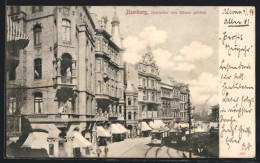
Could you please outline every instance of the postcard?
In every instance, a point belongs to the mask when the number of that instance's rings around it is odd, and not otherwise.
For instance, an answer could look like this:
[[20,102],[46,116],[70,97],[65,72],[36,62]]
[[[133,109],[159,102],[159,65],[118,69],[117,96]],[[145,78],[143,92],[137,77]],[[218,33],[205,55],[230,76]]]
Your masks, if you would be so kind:
[[255,116],[255,7],[249,6],[232,7],[188,6],[6,6],[6,75],[5,100],[6,134],[6,158],[13,158],[159,158],[252,158],[256,157]]

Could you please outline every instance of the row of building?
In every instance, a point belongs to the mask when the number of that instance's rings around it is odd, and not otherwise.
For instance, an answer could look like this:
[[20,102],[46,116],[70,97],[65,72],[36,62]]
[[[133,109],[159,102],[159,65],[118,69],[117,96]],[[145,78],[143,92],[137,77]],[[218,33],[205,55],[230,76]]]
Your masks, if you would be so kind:
[[[144,136],[154,127],[169,127],[174,122],[188,122],[187,105],[189,98],[189,89],[187,84],[179,83],[168,77],[162,77],[159,72],[159,68],[154,61],[151,49],[148,44],[147,50],[140,61],[135,65],[122,61],[125,49],[122,45],[122,37],[119,26],[120,22],[115,10],[111,23],[112,29],[111,33],[107,31],[107,18],[103,17],[99,20],[96,14],[90,13],[90,7],[86,6],[7,6],[7,22],[7,41],[12,46],[7,49],[6,54],[7,58],[6,89],[7,139],[11,141],[16,139],[26,132],[28,136],[23,146],[33,148],[42,148],[46,149],[50,157],[73,157],[86,152],[89,144],[102,144],[103,140],[116,141],[129,137]],[[16,35],[27,36],[30,40],[26,39],[22,40],[15,37]],[[24,40],[26,45],[19,47],[13,46],[22,44]],[[22,126],[27,122],[31,129]],[[42,140],[35,140],[35,137],[42,138]]]

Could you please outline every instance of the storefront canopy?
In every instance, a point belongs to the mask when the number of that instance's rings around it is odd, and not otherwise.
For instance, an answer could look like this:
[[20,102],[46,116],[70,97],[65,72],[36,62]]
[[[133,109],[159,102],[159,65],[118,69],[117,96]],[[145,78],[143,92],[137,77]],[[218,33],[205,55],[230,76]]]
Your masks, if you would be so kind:
[[154,120],[155,127],[156,125],[158,129],[159,128],[164,128],[165,126],[165,124],[161,121],[163,120]]
[[189,128],[189,123],[179,123],[180,128]]
[[127,133],[127,129],[125,127],[118,123],[114,124],[111,124],[111,133],[114,134],[118,134]]
[[152,129],[155,129],[160,128],[156,125],[151,121],[150,120],[149,125]]
[[180,128],[177,123],[174,123],[171,129],[170,128],[170,132],[179,132],[180,130]]
[[120,129],[121,130],[125,133],[129,132],[128,131],[124,126],[118,123],[117,124],[117,125]]
[[148,126],[146,122],[142,122],[141,131],[151,131],[152,129]]
[[73,144],[73,148],[82,147],[88,147],[94,145],[87,140],[78,132],[74,132],[73,135],[74,135]]
[[32,129],[37,130],[35,129],[39,129],[44,130],[48,132],[50,137],[59,137],[59,134],[62,132],[57,128],[58,127],[54,125],[56,124],[31,124]]
[[46,150],[48,149],[48,145],[47,141],[48,133],[42,132],[33,132],[29,134],[26,140],[22,146],[22,148],[25,147],[23,148],[27,147],[33,149],[38,149],[45,148]]
[[100,137],[111,137],[111,134],[107,131],[101,126],[97,126],[97,136]]

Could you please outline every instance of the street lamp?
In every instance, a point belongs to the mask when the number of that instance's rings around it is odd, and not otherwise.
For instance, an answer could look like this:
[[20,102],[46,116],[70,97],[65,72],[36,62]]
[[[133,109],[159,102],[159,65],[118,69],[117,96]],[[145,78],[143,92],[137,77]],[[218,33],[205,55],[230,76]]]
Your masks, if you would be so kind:
[[191,151],[191,108],[190,97],[190,93],[188,90],[188,116],[189,120],[188,118],[189,122],[188,120],[189,124],[189,146],[188,144],[189,150],[189,158],[193,157],[192,156]]

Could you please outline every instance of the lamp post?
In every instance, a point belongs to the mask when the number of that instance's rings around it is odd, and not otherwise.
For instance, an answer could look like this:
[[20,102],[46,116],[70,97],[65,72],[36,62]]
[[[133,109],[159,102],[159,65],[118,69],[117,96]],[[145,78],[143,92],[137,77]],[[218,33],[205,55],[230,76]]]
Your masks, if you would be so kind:
[[191,147],[191,110],[190,97],[190,93],[188,90],[188,116],[189,120],[188,118],[189,126],[189,146],[188,144],[189,150],[189,158],[192,158]]

